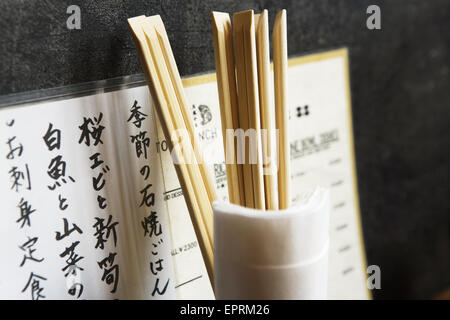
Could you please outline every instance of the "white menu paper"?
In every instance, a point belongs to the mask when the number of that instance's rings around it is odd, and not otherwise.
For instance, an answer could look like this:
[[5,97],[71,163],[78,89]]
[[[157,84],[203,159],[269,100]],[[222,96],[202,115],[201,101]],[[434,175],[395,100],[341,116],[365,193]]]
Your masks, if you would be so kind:
[[[50,100],[0,110],[0,272],[9,276],[0,279],[0,299],[213,299],[214,296],[166,143],[152,105],[147,85],[62,100]],[[289,94],[293,197],[318,185],[330,187],[332,212],[330,230],[329,299],[365,299],[371,297],[365,285],[365,260],[360,224],[353,146],[348,76],[347,51],[343,49],[289,60]],[[217,88],[214,73],[183,80],[191,107],[194,122],[221,199],[227,199],[227,189]]]

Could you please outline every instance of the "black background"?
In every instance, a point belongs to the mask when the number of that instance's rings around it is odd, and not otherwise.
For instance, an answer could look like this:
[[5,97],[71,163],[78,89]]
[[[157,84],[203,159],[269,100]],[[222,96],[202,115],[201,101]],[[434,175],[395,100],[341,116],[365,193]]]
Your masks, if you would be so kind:
[[[213,70],[214,64],[210,17],[210,10],[233,12],[249,9],[268,9],[272,26],[275,12],[282,8],[288,9],[288,47],[290,56],[346,46],[350,51],[351,82],[356,155],[362,218],[368,263],[380,265],[382,289],[374,291],[374,298],[431,298],[450,285],[450,147],[450,0],[419,1],[356,1],[348,0],[252,1],[248,0],[232,1],[205,0],[201,1],[93,1],[82,0],[60,1],[31,1],[1,0],[0,5],[0,95],[4,95],[141,73],[136,53],[126,22],[131,16],[160,14],[166,26],[181,74],[186,75]],[[382,30],[366,29],[366,9],[371,3],[381,7]],[[75,3],[81,8],[82,30],[66,29],[67,7]]]

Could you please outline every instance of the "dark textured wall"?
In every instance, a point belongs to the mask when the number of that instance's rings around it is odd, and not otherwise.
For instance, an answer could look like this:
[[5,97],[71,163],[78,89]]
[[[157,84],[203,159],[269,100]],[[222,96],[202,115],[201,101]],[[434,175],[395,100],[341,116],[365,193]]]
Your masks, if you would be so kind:
[[[420,1],[355,1],[349,0],[253,1],[249,0],[231,1],[206,0],[200,1],[134,1],[130,0],[94,1],[83,0],[59,1],[33,1],[1,0],[0,5],[0,95],[104,79],[141,72],[126,21],[130,16],[160,14],[166,25],[181,73],[185,75],[214,69],[213,51],[209,13],[212,9],[233,12],[248,9],[268,8],[273,23],[273,13],[282,7],[288,9],[289,54],[294,55],[345,46],[350,48],[354,129],[361,208],[368,263],[380,265],[382,272],[382,289],[374,292],[375,298],[429,298],[450,285],[450,105],[450,0]],[[365,27],[366,9],[369,4],[379,4],[382,14],[382,30],[370,31]],[[82,29],[70,31],[66,28],[66,9],[70,3],[79,5],[82,13]]]

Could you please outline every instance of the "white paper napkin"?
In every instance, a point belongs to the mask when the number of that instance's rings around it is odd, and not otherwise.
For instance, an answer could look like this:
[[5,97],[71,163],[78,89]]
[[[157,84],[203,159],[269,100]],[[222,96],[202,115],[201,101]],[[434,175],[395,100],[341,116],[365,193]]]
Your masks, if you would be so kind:
[[316,188],[311,194],[307,195],[289,209],[280,211],[261,211],[242,207],[225,202],[214,202],[214,265],[215,293],[217,299],[326,299],[327,289],[329,234],[329,190],[322,188]]

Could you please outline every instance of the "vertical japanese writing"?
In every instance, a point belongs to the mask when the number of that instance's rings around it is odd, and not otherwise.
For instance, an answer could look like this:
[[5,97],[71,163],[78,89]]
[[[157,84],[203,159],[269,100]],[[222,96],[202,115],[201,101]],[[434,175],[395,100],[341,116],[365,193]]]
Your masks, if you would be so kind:
[[38,216],[37,210],[33,205],[28,198],[32,189],[31,176],[30,168],[24,156],[24,146],[14,132],[15,119],[12,119],[5,123],[11,133],[11,135],[5,140],[9,150],[6,155],[6,159],[12,164],[8,169],[8,174],[10,178],[10,189],[14,196],[17,202],[17,217],[16,222],[19,229],[23,230],[24,236],[23,242],[19,243],[18,246],[22,253],[22,258],[17,262],[20,268],[24,270],[27,275],[24,282],[23,293],[27,293],[32,300],[37,300],[45,298],[44,284],[47,280],[46,276],[34,272],[34,267],[46,259],[39,254],[39,237],[34,235],[30,236],[29,234],[35,234],[32,225],[32,221]]
[[[58,256],[64,261],[64,265],[61,270],[66,279],[68,294],[78,299],[83,295],[84,286],[81,281],[81,273],[84,269],[82,266],[84,257],[79,254],[77,246],[81,243],[75,236],[83,233],[82,229],[73,221],[73,218],[62,217],[62,231],[55,231],[55,240],[58,242],[63,241],[65,248]],[[47,187],[51,192],[57,194],[55,202],[60,213],[69,216],[70,208],[70,203],[64,194],[65,185],[69,183],[76,183],[75,179],[65,171],[67,164],[61,152],[61,130],[54,127],[53,123],[50,122],[42,138],[44,143],[52,157],[47,168],[47,174],[49,178],[49,183]]]
[[[94,235],[96,242],[95,249],[106,251],[97,263],[98,267],[102,272],[101,281],[105,283],[110,289],[110,293],[116,293],[119,282],[119,265],[116,260],[117,253],[107,248],[116,248],[117,244],[117,235],[116,228],[120,222],[115,221],[113,216],[108,213],[108,202],[106,193],[106,189],[108,177],[111,168],[104,160],[101,152],[94,152],[89,158],[91,166],[90,167],[92,174],[92,188],[96,194],[97,204],[103,215],[94,217],[92,227],[94,230]],[[102,134],[106,128],[102,125],[103,113],[100,112],[98,116],[91,118],[83,117],[83,123],[78,127],[81,132],[78,143],[83,144],[88,147],[92,146],[103,145]],[[104,247],[107,242],[109,247]]]
[[142,177],[143,184],[139,187],[138,191],[140,196],[138,203],[139,208],[145,208],[146,214],[140,222],[140,227],[144,238],[150,239],[151,243],[151,247],[149,269],[154,277],[154,284],[151,291],[151,296],[161,296],[165,294],[169,284],[170,280],[168,276],[162,272],[165,266],[164,259],[160,257],[158,247],[163,244],[163,231],[158,217],[158,213],[155,209],[155,196],[150,179],[150,173],[151,169],[148,161],[146,161],[148,156],[148,150],[150,143],[150,139],[147,135],[147,131],[141,129],[143,122],[147,120],[148,115],[141,111],[141,107],[135,99],[130,111],[130,115],[127,121],[135,131],[130,136],[130,143],[133,144],[136,152],[136,157],[140,165],[139,173]]

